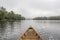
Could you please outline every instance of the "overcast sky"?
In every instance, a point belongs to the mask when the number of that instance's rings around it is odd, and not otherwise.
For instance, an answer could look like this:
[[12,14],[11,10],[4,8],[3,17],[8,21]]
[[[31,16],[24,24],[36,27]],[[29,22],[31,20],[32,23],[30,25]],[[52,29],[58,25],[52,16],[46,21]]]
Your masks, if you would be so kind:
[[29,18],[40,16],[53,16],[60,15],[60,0],[0,0],[0,6],[1,6],[5,7],[8,11],[14,10],[13,11],[19,14],[22,14],[24,17]]

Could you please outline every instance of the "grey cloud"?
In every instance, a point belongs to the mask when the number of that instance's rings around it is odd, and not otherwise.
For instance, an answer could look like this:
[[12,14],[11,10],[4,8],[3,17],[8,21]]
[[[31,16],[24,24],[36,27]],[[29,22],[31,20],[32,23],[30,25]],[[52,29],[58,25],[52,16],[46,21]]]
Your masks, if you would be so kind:
[[[19,14],[22,14],[23,16],[25,16],[25,17],[35,17],[35,16],[53,16],[53,15],[60,15],[59,9],[60,10],[60,0],[0,0],[0,6],[2,6],[8,9],[7,10],[14,10],[15,12],[18,12]],[[38,11],[40,11],[39,13]],[[36,15],[37,13],[38,15]],[[32,10],[32,11],[31,10]],[[19,13],[20,12],[20,13]]]
[[33,8],[40,9],[44,9],[42,10],[46,9],[45,10],[47,9],[48,10],[60,8],[60,2],[59,1],[57,2],[32,2],[31,5]]

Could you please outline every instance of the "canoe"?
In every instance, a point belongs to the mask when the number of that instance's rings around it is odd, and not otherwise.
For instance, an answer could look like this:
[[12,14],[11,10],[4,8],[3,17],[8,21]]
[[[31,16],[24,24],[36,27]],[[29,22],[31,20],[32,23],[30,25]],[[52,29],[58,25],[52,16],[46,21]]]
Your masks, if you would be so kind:
[[20,37],[19,36],[18,40],[42,40],[42,39],[35,30],[31,27],[29,27],[27,31]]

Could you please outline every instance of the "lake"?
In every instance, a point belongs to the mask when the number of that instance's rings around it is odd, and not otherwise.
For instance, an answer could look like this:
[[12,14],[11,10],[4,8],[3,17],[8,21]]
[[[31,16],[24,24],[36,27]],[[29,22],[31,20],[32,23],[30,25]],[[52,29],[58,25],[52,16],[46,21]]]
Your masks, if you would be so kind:
[[31,26],[33,27],[38,34],[39,35],[41,36],[43,40],[60,40],[60,20],[20,20],[22,21],[10,22],[0,22],[0,40],[16,40],[21,36],[22,36],[27,29]]

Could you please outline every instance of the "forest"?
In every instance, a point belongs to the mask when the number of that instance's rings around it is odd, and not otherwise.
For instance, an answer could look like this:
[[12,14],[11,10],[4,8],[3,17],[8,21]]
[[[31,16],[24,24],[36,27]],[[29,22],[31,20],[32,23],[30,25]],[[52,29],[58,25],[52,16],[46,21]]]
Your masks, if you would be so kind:
[[60,20],[60,16],[52,16],[48,17],[36,17],[32,19],[34,20]]
[[25,19],[22,15],[18,14],[14,14],[16,13],[13,11],[8,12],[6,9],[7,8],[1,7],[0,8],[0,21],[10,21],[21,20],[25,20]]

